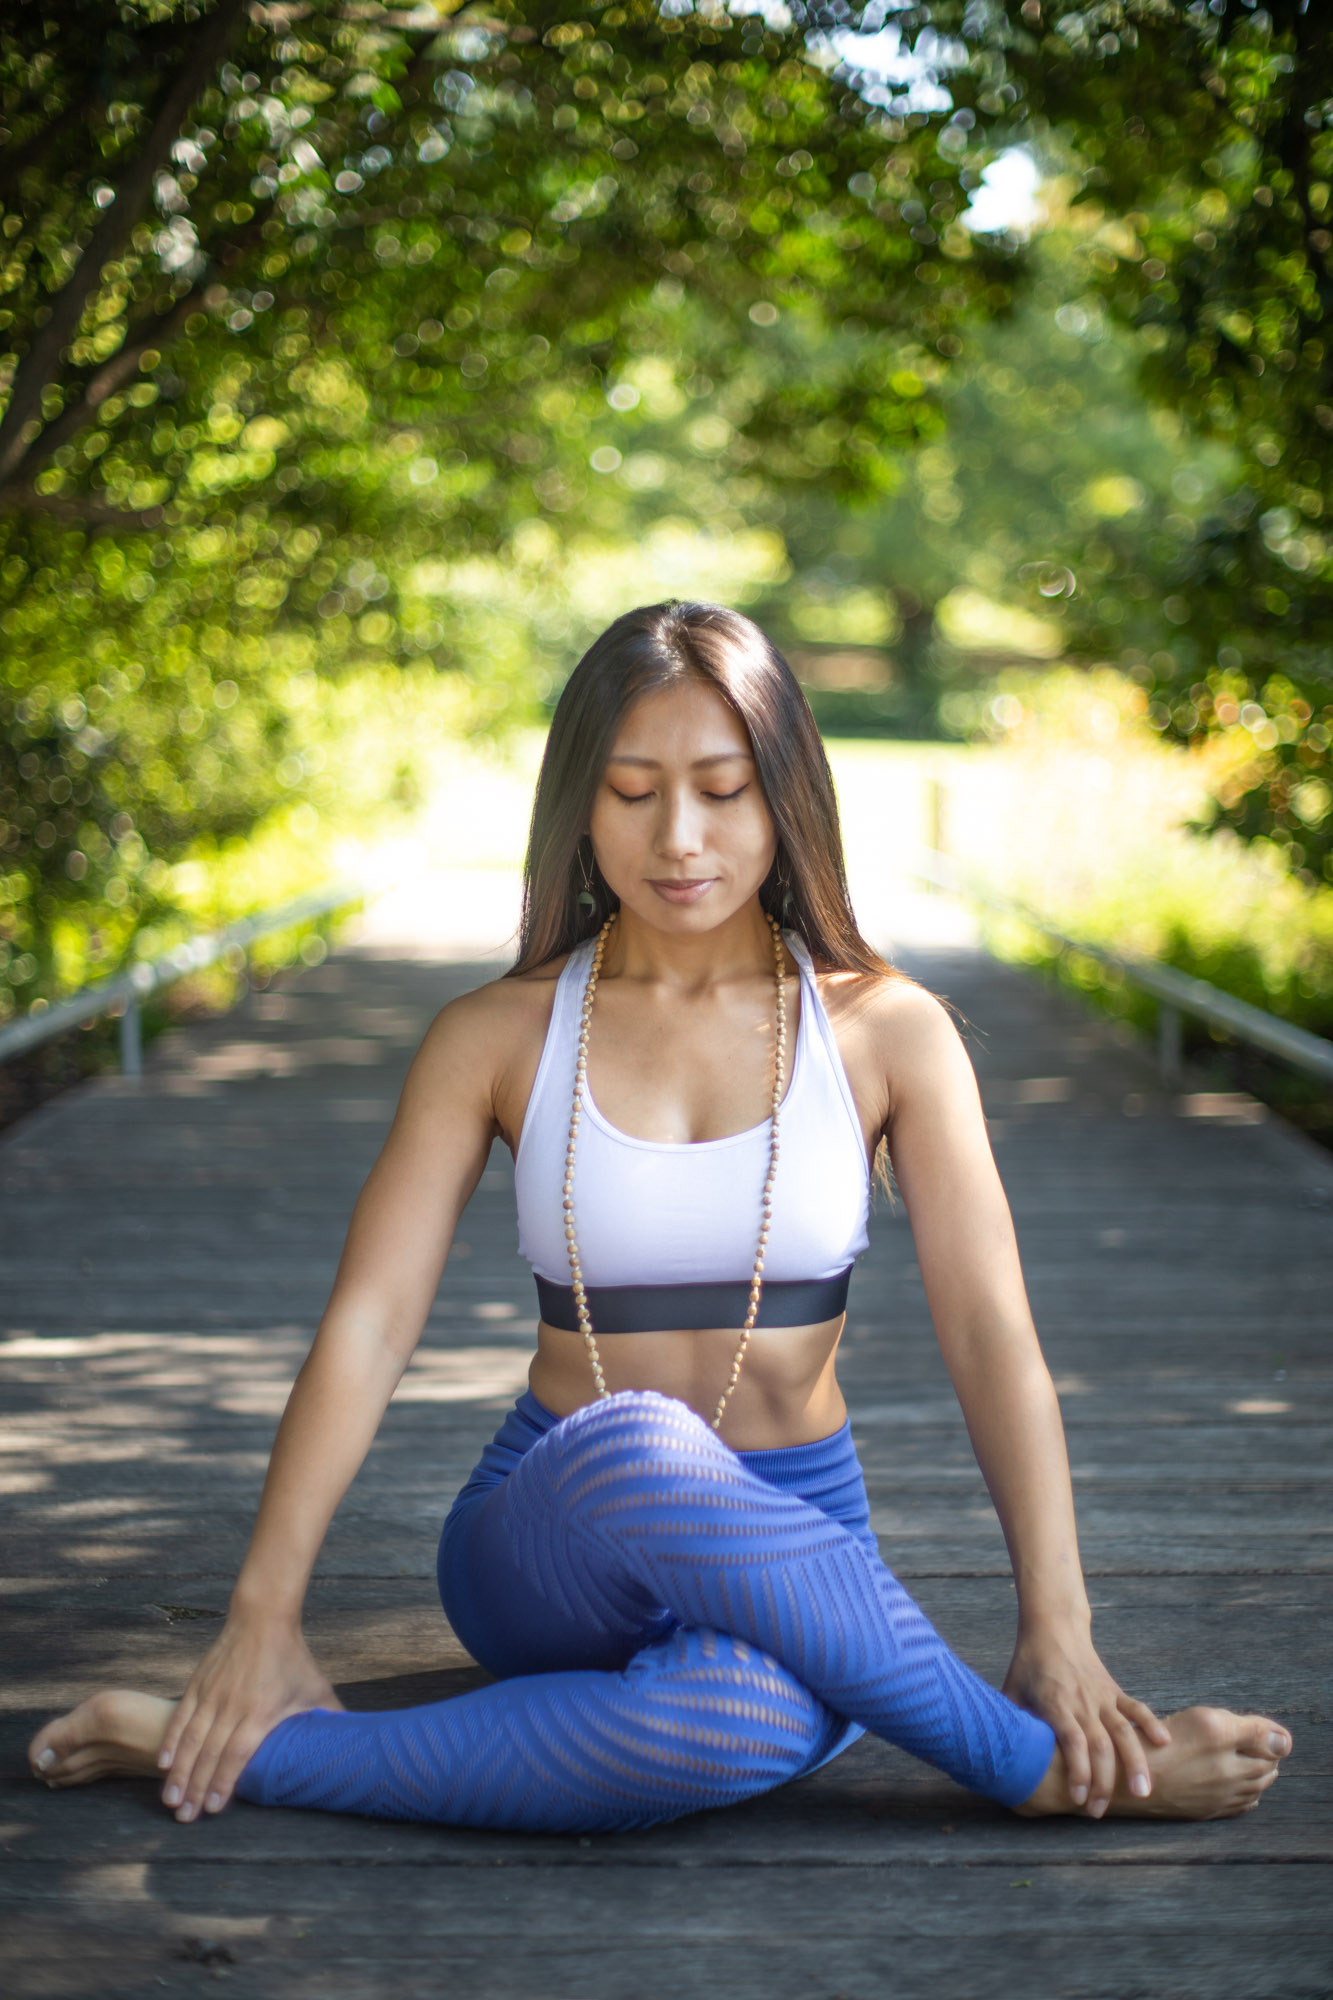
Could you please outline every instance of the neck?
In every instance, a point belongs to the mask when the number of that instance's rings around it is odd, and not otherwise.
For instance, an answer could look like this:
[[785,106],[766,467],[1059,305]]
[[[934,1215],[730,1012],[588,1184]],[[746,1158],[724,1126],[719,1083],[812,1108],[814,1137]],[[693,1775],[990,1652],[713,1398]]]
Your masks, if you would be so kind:
[[694,991],[758,975],[772,977],[774,959],[771,925],[756,896],[721,924],[701,933],[670,933],[656,928],[623,906],[608,938],[603,964],[603,976],[661,984]]

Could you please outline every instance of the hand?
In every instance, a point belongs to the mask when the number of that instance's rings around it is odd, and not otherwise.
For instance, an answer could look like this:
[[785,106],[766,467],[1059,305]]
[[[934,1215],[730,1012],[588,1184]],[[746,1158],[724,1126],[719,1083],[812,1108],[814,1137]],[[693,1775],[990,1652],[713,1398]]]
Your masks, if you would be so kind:
[[1142,1738],[1162,1747],[1172,1740],[1167,1726],[1146,1704],[1123,1691],[1102,1663],[1088,1633],[1055,1625],[1022,1628],[1002,1690],[1008,1697],[1046,1720],[1054,1731],[1066,1764],[1071,1801],[1096,1819],[1103,1815],[1111,1802],[1119,1763],[1132,1794],[1147,1798],[1153,1782]]
[[308,1649],[298,1628],[232,1612],[216,1642],[195,1670],[169,1725],[157,1762],[166,1774],[162,1798],[182,1824],[193,1820],[200,1811],[219,1812],[231,1796],[241,1771],[269,1732],[286,1717],[316,1707],[341,1709],[342,1705]]

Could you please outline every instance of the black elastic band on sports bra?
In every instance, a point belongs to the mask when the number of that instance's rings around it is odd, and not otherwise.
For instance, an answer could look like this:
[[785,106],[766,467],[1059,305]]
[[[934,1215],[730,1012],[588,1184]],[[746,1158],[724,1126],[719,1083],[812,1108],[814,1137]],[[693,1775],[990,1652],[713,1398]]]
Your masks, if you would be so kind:
[[[739,1329],[744,1323],[749,1301],[749,1280],[585,1288],[591,1323],[598,1334],[708,1329]],[[756,1324],[759,1328],[813,1325],[838,1317],[845,1311],[852,1265],[828,1279],[764,1282]],[[573,1290],[534,1273],[542,1321],[555,1329],[579,1331]]]

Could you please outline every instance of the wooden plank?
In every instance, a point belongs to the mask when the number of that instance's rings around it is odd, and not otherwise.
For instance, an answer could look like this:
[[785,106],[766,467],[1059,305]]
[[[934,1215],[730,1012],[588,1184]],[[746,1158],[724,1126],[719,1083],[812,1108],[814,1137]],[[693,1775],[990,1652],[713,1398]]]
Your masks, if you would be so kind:
[[[1328,1691],[1327,1662],[1317,1640],[1326,1591],[1318,1579],[1217,1578],[1093,1580],[1095,1630],[1108,1662],[1126,1685],[1166,1710],[1203,1699],[1243,1708],[1271,1703],[1303,1740],[1295,1770],[1304,1765],[1303,1719],[1320,1719]],[[97,1589],[58,1577],[8,1582],[0,1601],[14,1663],[5,1677],[2,1712],[40,1719],[50,1708],[75,1702],[99,1685],[141,1682],[168,1697],[179,1691],[228,1605],[230,1574],[185,1578],[108,1579]],[[337,1682],[394,1687],[400,1678],[432,1674],[464,1660],[441,1613],[432,1578],[357,1580],[315,1578],[306,1625],[316,1654]],[[999,1578],[915,1578],[912,1591],[929,1616],[964,1657],[994,1681],[1003,1678],[1013,1634],[1015,1603],[1011,1586]],[[400,1696],[389,1691],[385,1703],[443,1698],[443,1694]],[[1274,1658],[1282,1662],[1280,1683],[1274,1686]]]
[[746,2000],[802,1995],[879,2000],[887,1990],[911,2000],[1003,2000],[1015,1991],[1012,1967],[1024,1966],[1022,1991],[1075,2000],[1216,2000],[1314,2000],[1333,1975],[1325,1913],[1308,1869],[1129,1867],[1107,1876],[1038,1864],[961,1874],[918,1865],[892,1870],[659,1871],[601,1866],[586,1853],[556,1867],[403,1868],[269,1869],[237,1864],[221,1869],[109,1866],[52,1895],[35,1871],[16,1870],[8,1889],[26,1915],[8,1946],[10,1994],[196,1992],[209,1967],[231,1975],[247,1994],[405,1994],[593,2000],[722,1990]]
[[[1190,1117],[1157,1089],[1149,1061],[1059,997],[966,953],[930,960],[926,975],[963,1004],[1035,1306],[1066,1411],[1099,1643],[1122,1680],[1164,1708],[1202,1697],[1273,1710],[1294,1728],[1298,1752],[1260,1812],[1215,1827],[1020,1822],[869,1738],[814,1778],[743,1807],[586,1845],[237,1807],[214,1823],[179,1829],[144,1781],[51,1795],[24,1777],[21,1745],[41,1714],[112,1680],[177,1691],[226,1604],[283,1394],[321,1311],[349,1208],[386,1126],[412,1049],[436,1007],[477,973],[342,954],[161,1048],[141,1088],[106,1082],[51,1105],[0,1140],[0,1363],[5,1483],[14,1502],[0,1577],[12,1674],[0,1730],[8,1782],[0,1822],[10,1907],[24,1926],[5,1992],[182,1992],[234,1971],[239,1991],[324,1996],[402,1994],[599,1996],[712,1989],[785,1996],[1073,1994],[1080,2000],[1168,2000],[1177,1993],[1308,2000],[1327,1991],[1333,1752],[1326,1650],[1329,1432],[1333,1431],[1333,1160],[1276,1120],[1236,1126]],[[443,1699],[478,1682],[437,1610],[433,1549],[444,1510],[520,1380],[533,1313],[530,1279],[515,1254],[511,1169],[497,1151],[464,1221],[414,1373],[333,1530],[310,1599],[311,1641],[357,1706]],[[1003,1674],[1015,1608],[1002,1545],[933,1339],[905,1216],[880,1205],[854,1291],[842,1370],[885,1554],[961,1652],[995,1680]],[[178,1954],[217,1932],[235,1949],[235,1967]]]
[[[581,1838],[384,1822],[354,1816],[265,1809],[237,1801],[220,1815],[181,1827],[160,1804],[152,1779],[109,1780],[86,1790],[51,1794],[30,1779],[6,1799],[0,1850],[10,1862],[166,1865],[362,1863],[472,1868],[484,1861],[553,1867],[586,1851],[608,1866],[630,1861],[647,1869],[832,1868],[871,1871],[892,1865],[981,1869],[1065,1864],[1117,1878],[1127,1865],[1212,1867],[1283,1864],[1321,1871],[1333,1863],[1332,1724],[1297,1723],[1301,1748],[1258,1812],[1215,1823],[1061,1819],[1029,1822],[971,1794],[877,1738],[864,1737],[821,1772],[752,1801],[645,1830]],[[461,1691],[463,1677],[448,1674],[390,1685],[362,1683],[357,1696],[380,1702],[406,1692]],[[17,1720],[3,1725],[6,1748],[17,1752],[22,1735]]]

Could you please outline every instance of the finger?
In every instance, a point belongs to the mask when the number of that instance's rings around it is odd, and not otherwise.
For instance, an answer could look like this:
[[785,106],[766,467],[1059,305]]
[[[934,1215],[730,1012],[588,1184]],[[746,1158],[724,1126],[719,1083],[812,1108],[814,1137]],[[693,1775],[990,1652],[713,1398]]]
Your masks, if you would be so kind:
[[1116,1752],[1112,1740],[1103,1728],[1098,1726],[1088,1731],[1088,1743],[1092,1772],[1088,1810],[1091,1816],[1099,1818],[1107,1811],[1113,1794],[1116,1769]]
[[162,1795],[165,1804],[174,1809],[178,1807],[185,1796],[193,1777],[196,1762],[214,1721],[213,1711],[197,1706],[178,1741],[171,1765],[167,1772]]
[[233,1796],[236,1784],[242,1772],[267,1734],[262,1728],[248,1725],[235,1729],[219,1758],[203,1799],[203,1810],[210,1814],[221,1811]]
[[1117,1713],[1114,1717],[1106,1717],[1108,1730],[1111,1736],[1130,1791],[1136,1798],[1147,1798],[1152,1792],[1152,1777],[1142,1737],[1136,1727],[1126,1716]]
[[1117,1703],[1120,1712],[1125,1716],[1154,1743],[1163,1747],[1171,1742],[1171,1733],[1169,1727],[1145,1702],[1121,1692],[1118,1696]]
[[179,1822],[188,1823],[198,1817],[205,1798],[211,1791],[214,1772],[239,1719],[235,1715],[227,1714],[216,1718],[198,1752],[176,1816]]
[[177,1704],[167,1727],[158,1753],[157,1762],[160,1769],[169,1770],[174,1762],[179,1745],[198,1708],[198,1700],[191,1686],[187,1686],[185,1693]]
[[1057,1740],[1065,1762],[1067,1782],[1070,1799],[1076,1805],[1082,1806],[1087,1801],[1091,1777],[1091,1767],[1086,1738],[1083,1731],[1075,1722],[1055,1723]]

